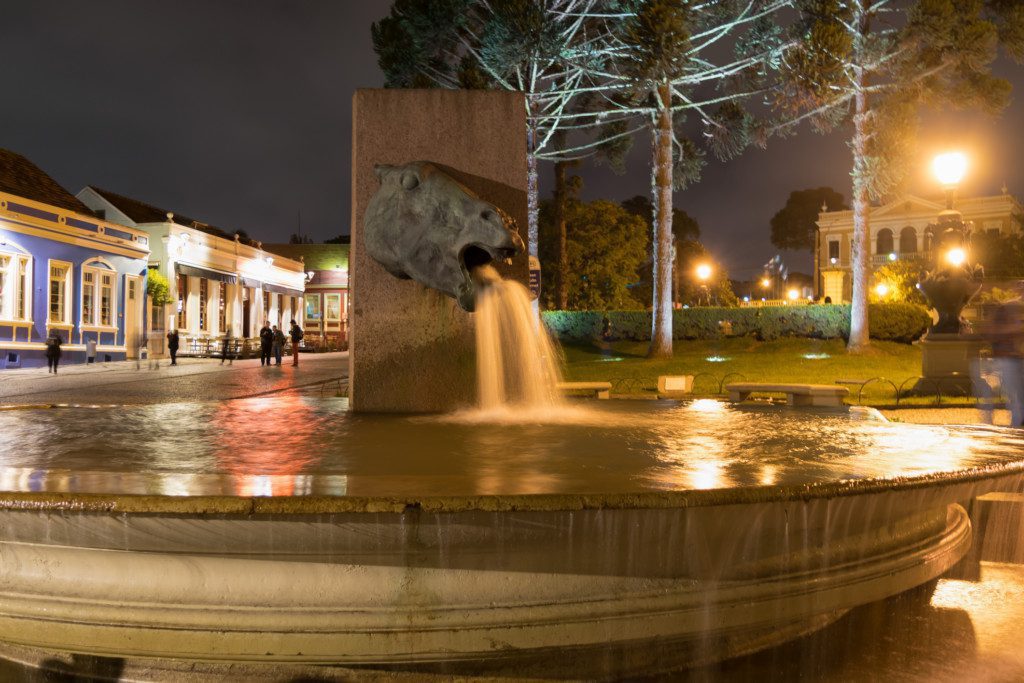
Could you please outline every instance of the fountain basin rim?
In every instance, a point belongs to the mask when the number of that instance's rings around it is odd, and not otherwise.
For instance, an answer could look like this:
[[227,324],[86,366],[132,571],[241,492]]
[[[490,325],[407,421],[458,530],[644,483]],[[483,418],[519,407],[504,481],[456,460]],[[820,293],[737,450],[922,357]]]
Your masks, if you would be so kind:
[[762,485],[730,488],[617,492],[463,495],[410,496],[305,495],[266,496],[133,494],[80,492],[0,492],[0,510],[47,512],[256,515],[359,513],[399,513],[417,511],[432,513],[539,511],[547,512],[608,509],[660,509],[705,507],[723,505],[792,502],[894,492],[970,483],[1024,473],[1024,459],[999,464],[912,476],[830,481],[791,486]]

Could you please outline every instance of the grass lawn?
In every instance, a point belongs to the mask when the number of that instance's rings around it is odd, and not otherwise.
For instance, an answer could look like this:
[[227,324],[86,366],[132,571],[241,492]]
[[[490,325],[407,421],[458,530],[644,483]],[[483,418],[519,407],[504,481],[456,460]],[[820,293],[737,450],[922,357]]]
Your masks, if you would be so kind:
[[[873,341],[870,349],[862,354],[847,354],[843,340],[820,340],[801,338],[786,338],[763,343],[749,338],[728,338],[713,341],[674,341],[674,357],[670,360],[649,360],[645,358],[648,346],[647,342],[615,342],[605,354],[595,344],[563,345],[567,363],[565,373],[567,381],[612,381],[614,393],[655,394],[658,375],[695,375],[694,394],[714,395],[722,378],[733,373],[727,381],[834,384],[838,379],[865,379],[882,376],[898,385],[921,372],[921,351],[914,345]],[[892,386],[875,382],[864,388],[863,403],[889,406],[896,402]],[[900,405],[934,403],[932,398],[902,399]],[[942,403],[973,403],[967,399],[944,399]],[[858,387],[851,387],[851,402],[855,402]]]

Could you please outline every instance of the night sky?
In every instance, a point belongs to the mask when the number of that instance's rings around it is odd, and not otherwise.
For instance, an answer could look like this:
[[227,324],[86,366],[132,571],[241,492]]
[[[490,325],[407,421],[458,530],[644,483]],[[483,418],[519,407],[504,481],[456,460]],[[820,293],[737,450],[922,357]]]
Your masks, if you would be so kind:
[[[167,3],[154,0],[6,0],[0,24],[0,70],[5,97],[0,112],[0,145],[29,157],[74,193],[89,183],[270,242],[285,241],[298,227],[318,241],[349,231],[351,98],[355,88],[383,85],[369,36],[370,23],[388,12],[387,0],[176,0]],[[849,196],[849,159],[844,130],[825,137],[806,131],[794,138],[773,141],[767,150],[751,150],[728,164],[710,161],[701,183],[676,195],[677,204],[700,220],[704,243],[735,277],[753,276],[773,253],[767,224],[792,190],[829,184]],[[1014,81],[1014,103],[995,121],[980,115],[937,113],[928,116],[920,138],[920,170],[912,189],[923,194],[936,194],[926,163],[937,150],[955,146],[970,152],[973,164],[964,193],[997,193],[1005,181],[1012,193],[1024,198],[1024,94],[1024,67],[999,62],[996,72]],[[585,198],[622,199],[649,191],[648,140],[642,137],[633,148],[625,177],[591,165],[582,168]],[[792,271],[810,269],[807,255],[783,254]],[[542,176],[542,197],[550,194],[550,167]]]

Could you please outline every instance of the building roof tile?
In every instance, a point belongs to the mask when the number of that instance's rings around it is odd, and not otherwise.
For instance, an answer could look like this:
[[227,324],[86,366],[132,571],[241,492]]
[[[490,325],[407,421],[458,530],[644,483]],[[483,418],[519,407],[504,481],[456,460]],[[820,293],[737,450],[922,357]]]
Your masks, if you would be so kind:
[[0,149],[0,191],[60,208],[88,215],[95,215],[89,208],[26,157],[10,150]]

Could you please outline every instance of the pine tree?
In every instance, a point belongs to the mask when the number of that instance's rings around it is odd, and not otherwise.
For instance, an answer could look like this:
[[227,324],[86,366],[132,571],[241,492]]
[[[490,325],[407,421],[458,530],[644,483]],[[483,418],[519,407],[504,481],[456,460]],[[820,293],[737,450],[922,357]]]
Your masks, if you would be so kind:
[[[764,82],[783,49],[780,32],[772,20],[776,13],[790,3],[786,0],[750,0],[746,2],[691,3],[680,0],[637,0],[620,3],[625,10],[617,19],[618,27],[611,31],[613,63],[594,79],[605,96],[606,108],[614,117],[637,116],[651,132],[652,155],[653,249],[652,339],[648,357],[672,357],[672,291],[673,277],[672,238],[673,192],[698,180],[707,150],[722,160],[735,155],[760,136],[754,118],[740,103],[764,92]],[[701,129],[697,142],[685,136],[683,128],[687,114],[695,118]]]
[[849,350],[861,350],[869,344],[868,293],[870,285],[869,203],[897,189],[906,177],[919,105],[941,103],[954,106],[976,106],[993,113],[1005,106],[1010,85],[988,72],[1000,42],[1017,59],[1024,57],[1024,7],[1013,0],[920,0],[903,4],[888,0],[798,0],[799,19],[793,27],[800,44],[784,56],[785,84],[776,103],[788,116],[782,131],[808,119],[819,131],[827,131],[851,119],[853,233],[852,246],[853,294]]
[[[592,117],[585,120],[566,120],[566,115],[593,105],[596,90],[588,87],[587,70],[600,70],[608,59],[606,32],[609,25],[604,8],[618,3],[607,0],[395,0],[390,15],[372,26],[372,37],[387,87],[489,88],[523,92],[527,109],[528,221],[527,242],[530,254],[537,256],[539,191],[538,162],[576,159],[602,153],[615,164],[626,151],[631,131],[622,127],[622,121]],[[579,133],[594,136],[580,142]]]

